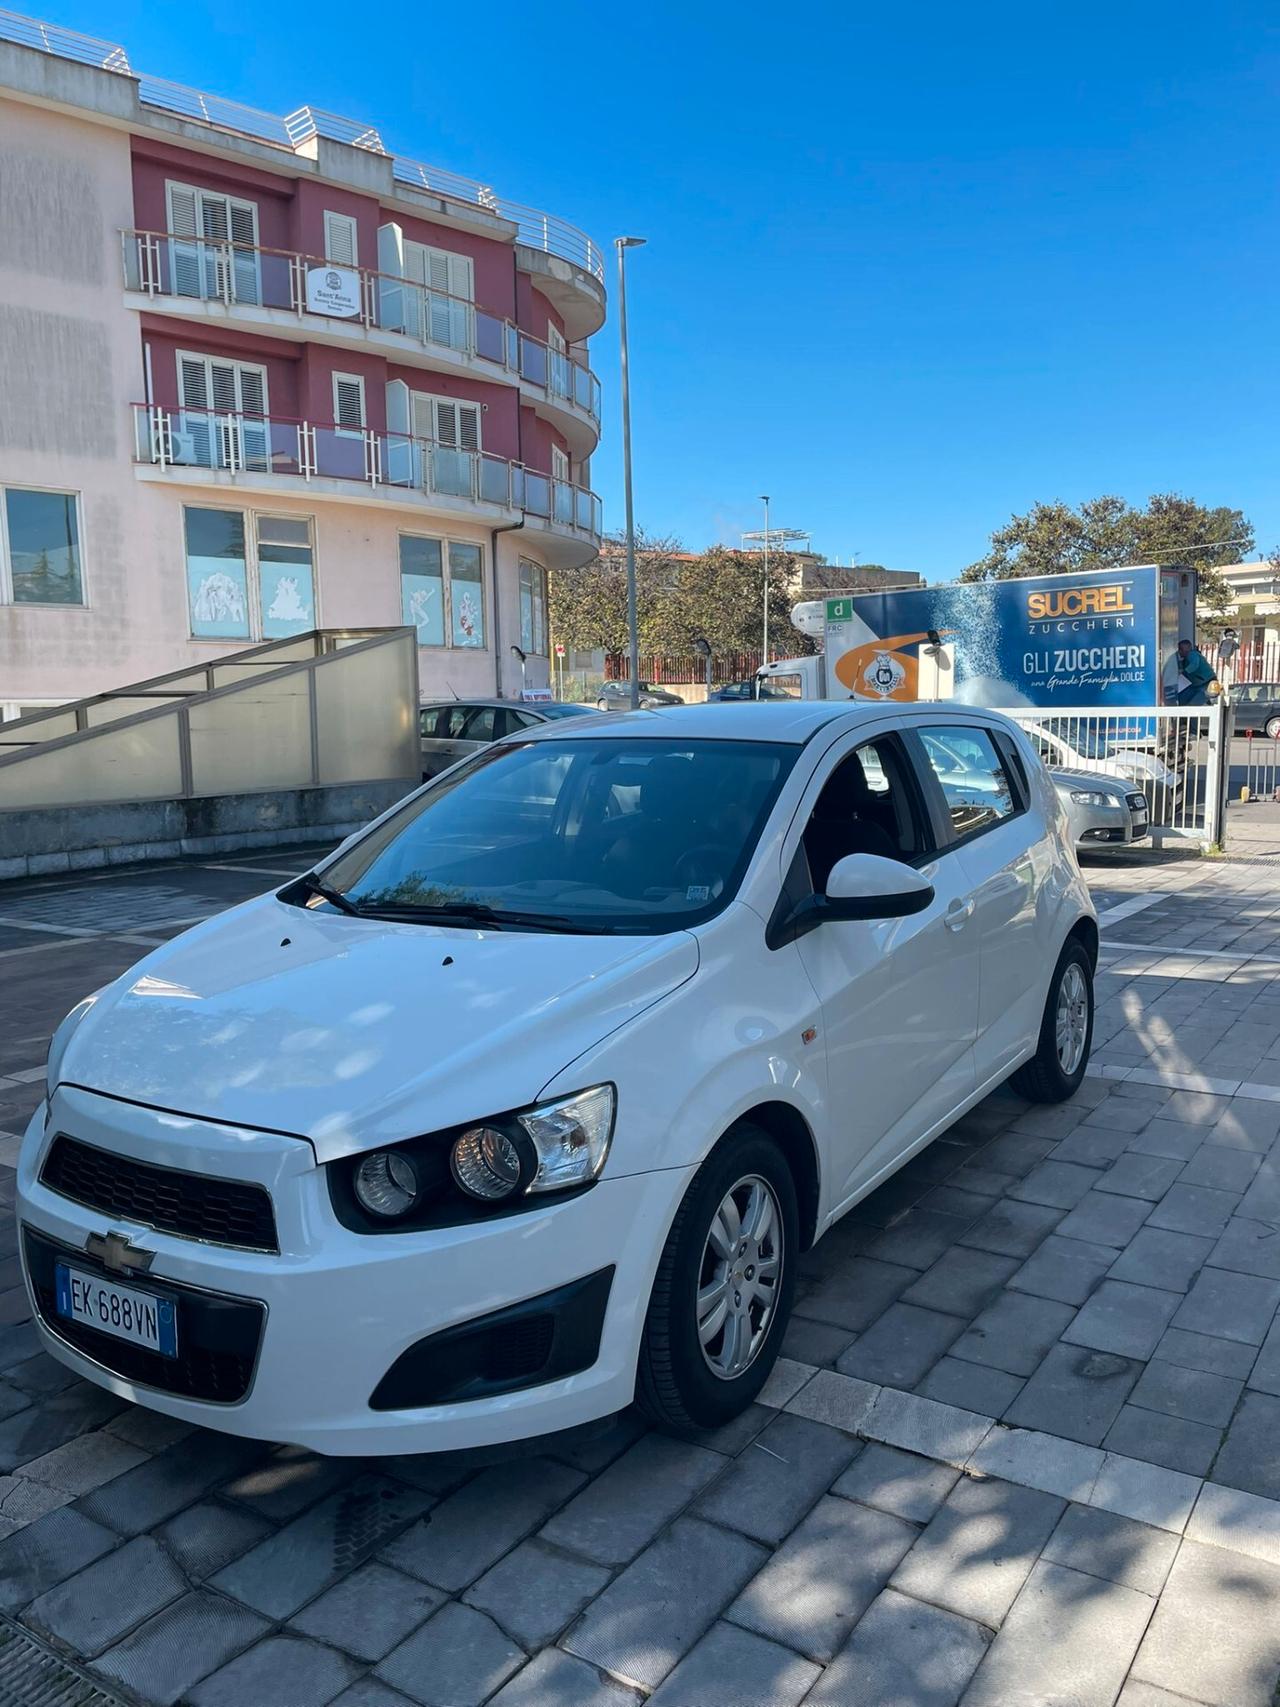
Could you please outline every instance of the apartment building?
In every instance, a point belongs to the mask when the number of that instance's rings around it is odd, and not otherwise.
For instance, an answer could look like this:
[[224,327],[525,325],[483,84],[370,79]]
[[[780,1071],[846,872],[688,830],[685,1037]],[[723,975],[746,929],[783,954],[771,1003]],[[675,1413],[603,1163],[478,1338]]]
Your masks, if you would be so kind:
[[310,628],[403,623],[417,627],[423,696],[511,693],[548,681],[547,575],[593,558],[602,528],[589,470],[600,429],[600,394],[586,346],[606,317],[601,253],[583,233],[553,215],[505,200],[492,188],[388,152],[377,129],[305,107],[279,117],[133,70],[125,48],[0,11],[0,717],[86,695]]

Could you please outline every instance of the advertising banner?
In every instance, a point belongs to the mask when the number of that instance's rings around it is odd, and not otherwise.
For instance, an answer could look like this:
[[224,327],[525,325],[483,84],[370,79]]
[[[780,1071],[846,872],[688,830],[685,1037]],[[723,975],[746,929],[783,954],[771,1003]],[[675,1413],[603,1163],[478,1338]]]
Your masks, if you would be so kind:
[[990,707],[1152,705],[1160,700],[1159,570],[1144,568],[940,586],[826,600],[825,645],[830,692],[870,701],[946,698]]

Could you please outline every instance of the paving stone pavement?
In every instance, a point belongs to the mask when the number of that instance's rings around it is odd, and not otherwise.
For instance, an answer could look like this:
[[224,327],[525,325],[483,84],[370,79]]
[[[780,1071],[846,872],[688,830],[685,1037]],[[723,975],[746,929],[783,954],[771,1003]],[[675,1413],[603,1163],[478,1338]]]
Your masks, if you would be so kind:
[[1280,1665],[1280,889],[1257,867],[1191,860],[1090,867],[1104,938],[1093,1072],[1070,1105],[1034,1109],[1006,1091],[989,1098],[853,1212],[806,1258],[784,1356],[759,1405],[726,1429],[689,1441],[648,1433],[632,1414],[510,1451],[350,1462],[188,1429],[79,1382],[37,1349],[16,1261],[12,1174],[21,1126],[40,1100],[47,1037],[66,1008],[192,918],[248,896],[307,862],[306,851],[0,888],[0,1615],[85,1667],[108,1698],[199,1707],[625,1707],[829,1707],[854,1701],[896,1706],[1271,1707]]

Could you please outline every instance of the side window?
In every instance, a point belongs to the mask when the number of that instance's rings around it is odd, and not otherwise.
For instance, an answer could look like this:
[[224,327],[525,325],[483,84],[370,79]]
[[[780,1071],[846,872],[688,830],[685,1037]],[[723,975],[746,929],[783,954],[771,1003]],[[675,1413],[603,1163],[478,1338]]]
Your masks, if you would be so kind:
[[859,851],[909,862],[929,851],[920,804],[908,764],[896,739],[885,737],[863,744],[837,765],[822,789],[804,833],[803,843],[815,892],[824,892],[831,870],[839,859]]
[[480,742],[492,742],[498,732],[496,728],[498,709],[490,706],[476,708],[467,722],[463,733],[465,739]]
[[535,720],[526,714],[511,708],[506,708],[498,713],[495,739],[532,727]]
[[1014,816],[1019,808],[1004,760],[1000,757],[989,734],[981,728],[960,726],[921,729],[920,736],[928,762],[940,787],[955,840],[978,834]]
[[456,705],[449,708],[446,719],[442,719],[442,724],[439,733],[453,740],[460,737],[471,713],[471,708],[464,705]]

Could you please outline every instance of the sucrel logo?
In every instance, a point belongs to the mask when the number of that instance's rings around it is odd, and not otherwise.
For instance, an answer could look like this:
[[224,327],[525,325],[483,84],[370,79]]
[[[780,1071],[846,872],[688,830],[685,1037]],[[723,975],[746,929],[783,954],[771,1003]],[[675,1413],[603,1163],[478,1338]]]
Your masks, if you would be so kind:
[[1116,585],[1033,592],[1028,594],[1027,613],[1029,620],[1041,620],[1088,615],[1131,613],[1134,608],[1127,598],[1127,587]]

